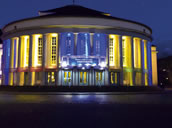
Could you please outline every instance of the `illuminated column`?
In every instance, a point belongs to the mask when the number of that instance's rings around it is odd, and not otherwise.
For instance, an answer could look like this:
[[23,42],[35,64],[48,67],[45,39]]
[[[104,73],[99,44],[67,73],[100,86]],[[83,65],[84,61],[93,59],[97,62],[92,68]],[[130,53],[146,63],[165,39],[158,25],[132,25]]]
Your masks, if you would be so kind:
[[9,85],[16,85],[17,83],[16,84],[17,81],[16,70],[18,66],[18,44],[19,38],[17,37],[15,37],[11,39],[11,46],[10,61],[10,76]]
[[[78,33],[74,33],[74,53],[76,56],[77,48],[77,43]],[[91,36],[90,37],[91,39]]]
[[58,42],[57,47],[58,45],[57,51],[58,49],[57,54],[58,54],[57,57],[57,68],[58,68],[57,72],[56,81],[56,85],[61,85],[61,77],[62,79],[61,74],[61,70],[58,69],[60,69],[59,65],[60,67],[60,49],[61,51],[60,42],[60,33],[58,33],[58,41],[57,39]]
[[32,74],[31,70],[32,64],[32,48],[33,40],[32,35],[28,35],[30,36],[30,44],[29,48],[30,46],[29,53],[29,70],[30,68],[29,73],[29,84],[32,85]]
[[[76,68],[74,68],[73,71],[73,76],[72,74],[73,78],[73,85],[76,86],[77,84],[77,77],[79,77],[75,74],[78,72]],[[74,33],[74,41],[75,39],[74,44],[74,55],[76,55],[77,49],[77,43],[78,33]]]
[[141,40],[141,61],[142,75],[142,85],[145,86],[146,85],[145,78],[145,62],[148,62],[146,61],[145,60],[145,50],[146,50],[144,46],[145,46],[144,41],[145,40]]
[[11,42],[10,46],[11,44],[10,55],[10,64],[9,77],[9,81],[8,83],[11,87],[13,84],[13,72],[12,71],[14,63],[14,44],[13,39],[10,39],[10,44]]
[[[49,83],[50,85],[52,81],[56,81],[52,83],[54,84],[58,84],[57,80],[58,78],[58,73],[56,72],[58,67],[58,61],[59,63],[58,58],[59,60],[58,55],[59,55],[58,52],[58,34],[56,33],[48,33],[44,35],[43,36],[43,51],[42,58],[43,58],[42,62],[42,66],[44,70],[42,73],[43,74],[42,79],[43,77],[44,81],[40,83],[43,85],[47,84]],[[47,72],[48,74],[46,74]],[[46,76],[48,75],[48,77]]]
[[42,72],[41,72],[42,70],[42,54],[43,50],[42,52],[43,48],[42,50],[43,46],[43,42],[42,35],[40,34],[35,34],[33,35],[32,50],[32,80],[31,85],[40,85],[42,80],[42,76],[41,78]]
[[154,85],[158,85],[158,77],[157,74],[158,76],[157,71],[157,55],[156,46],[152,45],[151,49],[152,59],[152,84]]
[[[110,69],[109,64],[109,36],[107,33],[106,38],[106,44],[107,42],[106,46],[107,44],[106,57],[106,61],[108,68],[106,69],[105,70],[105,85],[110,85],[110,81],[109,83],[110,80],[109,75],[110,77],[109,73],[109,67]],[[92,74],[93,74],[93,73],[92,72]],[[93,81],[94,81],[94,80],[93,79]]]
[[148,68],[148,85],[151,86],[152,84],[152,60],[151,47],[151,43],[149,42],[147,42],[147,54]]
[[3,51],[2,55],[3,53],[2,58],[2,63],[3,61],[2,66],[2,84],[5,85],[6,85],[6,80],[5,75],[6,73],[5,68],[6,58],[5,60],[6,56],[6,44],[7,46],[6,41],[5,39],[3,42]]
[[27,72],[29,68],[29,37],[28,35],[24,35],[20,37],[21,41],[20,52],[20,58],[19,73],[20,71],[19,75],[20,73],[19,77],[20,77],[19,85],[23,86],[25,84],[29,84],[27,83],[28,81],[28,76],[25,75],[25,72]]
[[122,36],[120,36],[119,44],[120,50],[120,66],[121,70],[120,75],[120,85],[123,85],[123,61],[122,48],[123,47],[122,44]]
[[134,65],[134,58],[135,60],[134,55],[134,40],[133,39],[135,38],[131,37],[131,55],[132,59],[131,57],[132,61],[131,60],[132,68],[132,80],[134,86],[135,84],[135,78]]
[[2,73],[3,75],[2,70],[2,62],[3,50],[3,44],[0,44],[0,86],[2,83]]
[[17,80],[17,85],[21,84],[20,83],[20,72],[19,71],[20,67],[20,63],[21,57],[20,59],[21,49],[21,38],[20,36],[19,41],[18,54],[18,66],[17,77],[18,75]]
[[124,82],[123,84],[128,86],[132,86],[133,84],[133,66],[134,68],[133,61],[133,41],[131,37],[129,36],[123,36],[122,39],[122,49],[123,49],[122,51],[123,55],[122,53],[123,59],[123,82]]
[[147,42],[146,40],[143,40],[144,46],[144,54],[143,52],[144,56],[144,65],[143,63],[144,67],[144,85],[147,86],[148,86],[148,55]]
[[4,41],[3,44],[3,85],[8,85],[9,80],[8,82],[9,76],[8,77],[9,72],[9,68],[10,64],[9,66],[10,56],[10,52],[9,54],[10,50],[10,46],[9,39],[8,39]]
[[45,81],[47,80],[45,75],[46,71],[45,73],[45,68],[46,64],[45,66],[46,60],[46,53],[49,51],[46,50],[47,36],[45,33],[43,36],[43,54],[42,59],[43,57],[42,64],[43,69],[42,74],[42,81],[41,85],[45,85],[46,82]]
[[133,76],[134,78],[133,81],[134,79],[135,85],[142,85],[142,70],[141,57],[141,53],[142,55],[141,50],[142,52],[141,47],[141,39],[136,37],[134,37],[133,40],[133,52],[134,60],[133,58],[134,62],[133,60],[134,66],[134,76]]

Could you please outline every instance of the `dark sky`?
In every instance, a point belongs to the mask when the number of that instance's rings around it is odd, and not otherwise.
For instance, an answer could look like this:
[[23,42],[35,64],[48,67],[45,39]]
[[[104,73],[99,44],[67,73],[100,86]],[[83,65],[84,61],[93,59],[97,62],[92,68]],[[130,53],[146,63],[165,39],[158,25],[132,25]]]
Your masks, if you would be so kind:
[[[171,15],[172,9],[172,0],[76,0],[76,3],[83,6],[105,12],[111,13],[112,16],[123,18],[140,22],[145,24],[151,27],[153,31],[154,44],[158,46],[159,56],[167,56],[168,54],[172,54],[172,13]],[[41,10],[45,10],[49,9],[56,8],[67,5],[72,4],[72,0],[1,0],[0,5],[0,28],[1,28],[6,24],[12,21],[35,16],[38,16],[38,11]]]

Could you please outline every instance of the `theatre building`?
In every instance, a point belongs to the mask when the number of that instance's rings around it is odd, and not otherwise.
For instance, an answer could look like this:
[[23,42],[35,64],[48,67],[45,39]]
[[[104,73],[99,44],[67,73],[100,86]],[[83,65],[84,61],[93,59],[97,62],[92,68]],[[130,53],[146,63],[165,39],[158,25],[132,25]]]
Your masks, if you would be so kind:
[[146,25],[136,22],[110,16],[110,14],[102,12],[76,5],[71,5],[45,11],[40,11],[38,17],[29,18],[13,22],[8,24],[2,29],[3,33],[2,37],[3,43],[2,70],[2,84],[14,86],[18,85],[23,86],[28,85],[33,86],[37,85],[60,86],[148,86],[157,85],[157,78],[156,47],[151,45],[152,39],[152,30]]

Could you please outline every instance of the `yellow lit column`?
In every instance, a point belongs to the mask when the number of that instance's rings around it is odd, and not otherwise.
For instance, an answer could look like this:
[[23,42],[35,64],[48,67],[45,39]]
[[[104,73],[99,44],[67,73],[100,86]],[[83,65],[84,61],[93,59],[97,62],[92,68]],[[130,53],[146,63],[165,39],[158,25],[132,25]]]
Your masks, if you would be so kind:
[[[0,44],[0,74],[3,78],[2,67],[3,66],[2,63],[3,49],[3,44]],[[0,78],[0,85],[2,85],[3,81],[2,82],[2,78]]]
[[11,45],[10,54],[10,66],[9,77],[9,81],[8,83],[11,87],[13,84],[13,72],[12,71],[14,63],[14,43],[12,38],[10,42],[11,43],[10,47]]
[[18,66],[17,77],[17,85],[21,84],[20,83],[20,71],[19,73],[20,66],[20,62],[21,58],[20,60],[21,48],[21,36],[19,39],[18,53],[18,64],[17,68]]
[[139,38],[134,38],[134,68],[140,69],[141,67],[141,44],[140,43],[141,39]]
[[[49,51],[46,50],[47,48],[46,44],[48,43],[47,40],[47,34],[43,34],[43,55],[42,59],[43,57],[42,64],[43,69],[45,69],[46,63],[45,65],[46,61],[46,53]],[[45,85],[46,77],[45,70],[43,70],[42,75],[42,80],[41,85]]]
[[[36,75],[36,70],[41,70],[42,66],[42,54],[43,50],[42,52],[43,48],[42,50],[43,46],[43,42],[42,35],[40,34],[35,34],[33,35],[32,36],[32,68],[31,66],[32,73],[31,84],[32,86],[36,84],[41,84],[40,75]],[[40,73],[40,72],[41,71],[37,72]],[[36,78],[37,76],[37,80]],[[37,81],[38,80],[40,81]]]
[[[122,46],[121,43],[121,37],[120,35],[110,34],[109,37],[109,56],[108,54],[109,60],[109,69],[111,73],[110,74],[110,80],[112,84],[118,84],[117,79],[119,79],[117,76],[118,73],[120,73],[120,76],[122,76],[121,67],[122,67],[121,64],[121,58],[120,60],[121,54],[120,56],[121,51],[120,46]],[[121,79],[124,77],[121,77],[119,78]],[[114,78],[115,77],[115,81],[113,80]],[[115,73],[116,77],[114,76]],[[122,81],[120,79],[120,82]],[[122,85],[122,83],[119,84]]]
[[131,61],[132,59],[131,63],[132,67],[132,71],[131,76],[132,74],[131,78],[132,76],[132,85],[136,85],[135,81],[135,77],[134,66],[134,58],[135,60],[134,55],[134,39],[135,38],[131,37]]
[[157,67],[157,55],[156,46],[152,46],[151,48],[152,60],[152,84],[154,85],[158,85],[158,80]]
[[27,69],[28,71],[29,61],[29,37],[28,35],[24,35],[20,37],[20,50],[19,48],[20,52],[19,59],[20,59],[19,64],[19,85],[22,86],[25,84],[25,73],[24,73]]
[[30,68],[29,73],[29,84],[32,85],[35,83],[33,82],[32,81],[32,75],[33,77],[32,73],[33,74],[31,70],[32,66],[32,59],[33,55],[32,57],[32,51],[33,39],[32,35],[28,35],[30,36],[30,43],[29,48],[30,46],[29,53],[29,70]]
[[18,66],[18,48],[19,38],[17,37],[12,38],[12,39],[11,43],[12,41],[11,48],[11,60],[10,64],[11,72],[11,76],[10,80],[12,85],[16,85],[17,83],[17,71],[16,73]]
[[121,69],[120,76],[120,85],[123,85],[123,56],[122,49],[123,51],[122,41],[122,37],[121,34],[119,40],[120,54],[120,65]]
[[133,62],[132,64],[133,58],[132,59],[133,55],[133,48],[132,50],[133,46],[133,42],[131,37],[129,36],[123,36],[122,39],[122,45],[123,49],[122,47],[123,52],[122,50],[123,62],[123,84],[126,85],[132,86],[133,84]]
[[[77,69],[74,68],[72,72],[72,77],[73,81],[72,79],[73,84],[72,82],[73,85],[77,85],[77,77],[79,77],[75,74],[78,72]],[[76,49],[77,45],[78,33],[74,33],[74,51],[78,50]],[[91,43],[90,41],[91,45],[91,49],[93,46],[93,35],[95,34],[91,33],[90,34],[90,39]],[[94,82],[94,77],[90,77],[90,83],[93,82]],[[60,43],[60,37],[59,39],[59,43],[58,44]],[[57,51],[60,51],[59,46],[58,47],[59,50]],[[56,79],[59,81],[60,81],[60,79]],[[90,72],[93,72],[91,69]],[[59,55],[58,56],[60,59]],[[58,58],[57,60],[59,60]]]
[[[58,44],[57,45],[58,49],[57,47],[58,51],[57,54],[58,52],[57,57],[57,69],[58,67],[57,72],[58,70],[56,78],[57,79],[56,83],[57,81],[57,85],[62,85],[61,82],[62,82],[61,77],[61,73],[63,72],[59,70],[60,66],[60,53],[59,55],[60,51],[60,48],[61,50],[60,45],[60,33],[58,33]],[[77,37],[75,37],[75,47],[76,49],[77,41]]]
[[148,60],[147,53],[148,55],[147,48],[147,41],[145,40],[143,40],[144,46],[144,65],[143,70],[144,68],[144,85],[147,86],[148,86],[148,63],[147,58]]
[[134,80],[133,78],[135,85],[141,85],[142,83],[142,77],[141,62],[141,39],[139,38],[135,38],[137,37],[133,38],[133,55],[134,59],[133,57],[133,62],[134,66],[133,64],[134,68],[133,67],[134,71],[134,76],[133,74],[134,78],[133,76]]
[[141,39],[141,64],[142,78],[142,85],[145,86],[145,68],[144,70],[145,64],[145,59],[144,61],[145,57],[145,52],[144,45],[144,41],[145,40]]
[[10,74],[9,79],[9,85],[16,85],[17,84],[16,81],[17,83],[17,78],[16,73],[18,65],[18,48],[19,38],[17,37],[15,37],[11,39],[11,44],[10,59],[10,72],[9,76]]

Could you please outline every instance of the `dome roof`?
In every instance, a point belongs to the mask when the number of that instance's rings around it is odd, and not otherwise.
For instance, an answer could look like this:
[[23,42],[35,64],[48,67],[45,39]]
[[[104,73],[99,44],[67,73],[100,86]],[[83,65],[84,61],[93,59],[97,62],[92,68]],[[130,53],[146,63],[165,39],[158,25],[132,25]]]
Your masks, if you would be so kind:
[[63,17],[67,16],[84,17],[97,17],[110,19],[123,20],[121,21],[131,22],[136,24],[141,25],[147,28],[152,32],[152,29],[146,25],[141,23],[129,20],[124,19],[111,16],[109,15],[111,14],[103,12],[88,8],[78,5],[68,5],[66,6],[65,6],[58,8],[43,11],[39,11],[40,18],[41,17],[50,17],[54,16],[58,17],[59,15],[59,17],[63,16]]
[[20,20],[12,22],[8,24],[2,29],[4,34],[5,33],[27,29],[53,27],[64,27],[72,25],[72,27],[82,26],[86,26],[92,28],[100,27],[104,28],[113,29],[124,31],[134,32],[139,33],[143,35],[145,35],[151,39],[152,29],[146,25],[145,25],[141,23],[116,17],[110,16],[110,14],[81,6],[77,5],[68,5],[63,7],[62,7],[44,11],[39,11],[39,16]]
[[62,16],[91,16],[102,17],[106,17],[110,15],[111,14],[106,13],[91,9],[81,6],[77,5],[70,5],[62,7],[49,10],[43,11],[39,11],[39,15],[42,16],[47,15]]

